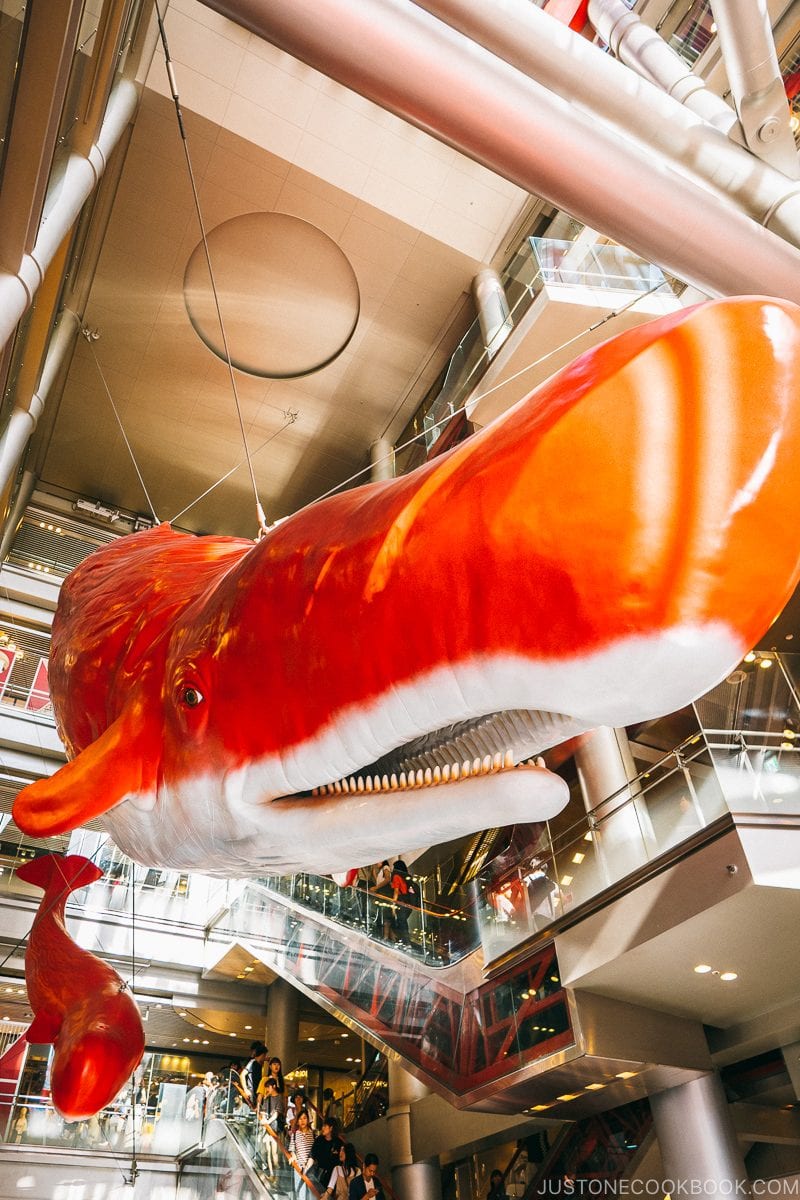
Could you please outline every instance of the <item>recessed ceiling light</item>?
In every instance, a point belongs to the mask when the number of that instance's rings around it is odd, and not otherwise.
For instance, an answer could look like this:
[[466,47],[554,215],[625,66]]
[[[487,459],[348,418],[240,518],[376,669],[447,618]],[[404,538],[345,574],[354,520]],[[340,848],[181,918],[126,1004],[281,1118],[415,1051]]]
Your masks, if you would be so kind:
[[191,1040],[193,1044],[199,1044],[199,1039],[195,1038]]
[[565,1093],[567,1094],[558,1095],[556,1100],[565,1102],[573,1100],[577,1098],[581,1093]]
[[760,668],[765,669],[771,668],[772,664],[772,659],[765,657],[760,660],[759,665]]
[[726,982],[736,980],[738,977],[738,973],[731,971],[725,971],[719,975],[719,979]]
[[[593,841],[593,835],[592,831],[588,831],[588,832],[584,834],[584,840],[588,842]],[[544,1107],[549,1107],[548,1105]]]
[[561,886],[566,887],[570,885],[573,881],[573,876],[566,874],[560,880]]
[[205,1028],[205,1023],[203,1022],[198,1022],[198,1028],[202,1029]]
[[182,1039],[184,1043],[188,1043],[190,1039],[188,1038],[184,1038]]
[[698,974],[707,974],[711,972],[712,968],[710,965],[703,963],[694,966],[694,972]]
[[355,1063],[359,1064],[361,1063],[361,1059],[359,1058],[355,1058],[354,1061]]
[[585,854],[582,852],[577,852],[572,856],[572,861],[574,864],[579,865],[583,862],[585,858]]
[[207,1045],[209,1044],[209,1040],[207,1039],[203,1039],[202,1044]]
[[315,1037],[311,1036],[307,1038],[308,1043],[309,1042],[313,1042],[316,1040]]
[[540,1112],[545,1111],[553,1106],[550,1104],[538,1104],[533,1106],[530,1110],[532,1112]]
[[348,1062],[353,1062],[353,1060],[352,1056],[348,1056],[346,1060]]
[[236,1033],[234,1032],[232,1032],[228,1035],[233,1038],[237,1037],[236,1036]]
[[246,1031],[251,1031],[253,1027],[249,1024],[248,1024],[244,1027]]
[[605,1088],[606,1085],[601,1083],[592,1083],[586,1086],[586,1090],[591,1091],[601,1090]]
[[616,1074],[616,1078],[623,1079],[628,1079],[636,1076],[640,1072],[632,1071],[623,1071]]
[[749,663],[755,661],[756,657],[755,651],[750,650],[744,657],[743,661]]
[[187,1018],[188,1014],[184,1011],[178,1013],[181,1018]]

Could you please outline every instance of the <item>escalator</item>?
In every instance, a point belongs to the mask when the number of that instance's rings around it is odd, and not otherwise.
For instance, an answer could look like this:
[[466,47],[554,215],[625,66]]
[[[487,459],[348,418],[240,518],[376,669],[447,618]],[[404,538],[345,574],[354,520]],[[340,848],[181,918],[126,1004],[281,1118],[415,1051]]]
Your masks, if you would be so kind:
[[527,1187],[524,1200],[530,1200],[555,1194],[568,1182],[575,1185],[574,1190],[594,1194],[611,1194],[619,1181],[626,1178],[637,1154],[652,1126],[652,1119],[649,1102],[643,1098],[609,1112],[600,1113],[575,1124],[565,1126]]
[[[412,955],[325,914],[305,908],[279,888],[249,882],[207,931],[208,970],[217,976],[229,970],[226,960],[240,964],[242,948],[363,1035],[371,1043],[411,1061],[433,1087],[458,1105],[503,1112],[509,1103],[519,1103],[508,1089],[512,1075],[520,1084],[522,1075],[541,1073],[549,1059],[562,1067],[571,1054],[578,1054],[569,1004],[561,984],[553,944],[542,947],[488,981],[483,980],[468,940],[458,956],[448,955],[446,966],[436,953]],[[506,1100],[499,1110],[494,1099],[502,1092]],[[319,885],[309,880],[312,891]]]
[[[182,1156],[179,1162],[178,1193],[184,1200],[221,1200],[224,1196],[236,1200],[295,1200],[298,1185],[302,1185],[303,1179],[291,1165],[283,1144],[258,1127],[254,1118],[244,1119],[230,1119],[212,1118],[206,1126],[202,1145],[193,1147]],[[319,1194],[306,1180],[308,1200]],[[271,1156],[268,1143],[272,1146]]]

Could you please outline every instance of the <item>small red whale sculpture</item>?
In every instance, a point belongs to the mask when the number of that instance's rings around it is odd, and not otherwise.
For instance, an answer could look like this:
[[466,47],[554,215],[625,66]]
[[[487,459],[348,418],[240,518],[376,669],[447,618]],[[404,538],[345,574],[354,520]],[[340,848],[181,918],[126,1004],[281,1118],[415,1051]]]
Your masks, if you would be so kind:
[[745,296],[687,309],[627,332],[583,355],[480,433],[409,475],[330,497],[281,522],[258,543],[181,534],[163,526],[125,538],[90,556],[65,582],[54,623],[50,677],[54,706],[72,762],[20,792],[14,806],[15,822],[32,836],[48,836],[101,816],[117,845],[140,862],[235,876],[293,870],[333,871],[404,849],[440,843],[486,827],[546,819],[567,803],[566,784],[544,768],[513,765],[596,725],[626,725],[677,710],[719,682],[762,634],[798,581],[800,481],[800,308],[777,300]]
[[138,1009],[118,973],[90,952],[77,946],[65,930],[64,909],[68,894],[102,877],[102,871],[88,859],[80,856],[62,857],[50,854],[36,859],[16,870],[18,878],[45,890],[30,934],[26,956],[26,981],[34,1019],[25,1036],[31,1044],[54,1044],[51,1084],[52,1101],[57,1111],[69,1121],[93,1116],[113,1100],[140,1061],[144,1050],[144,1032]]

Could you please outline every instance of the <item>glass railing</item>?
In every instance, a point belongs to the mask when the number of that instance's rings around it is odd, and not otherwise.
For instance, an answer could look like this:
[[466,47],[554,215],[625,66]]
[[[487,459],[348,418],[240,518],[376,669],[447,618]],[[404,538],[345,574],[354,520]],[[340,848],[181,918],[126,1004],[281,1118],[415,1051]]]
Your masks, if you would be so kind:
[[633,882],[638,872],[710,828],[721,816],[749,813],[778,817],[800,815],[800,702],[795,684],[798,656],[761,652],[749,654],[739,668],[694,704],[701,730],[558,835],[546,826],[531,849],[508,869],[491,863],[476,884],[481,939],[486,961],[491,961],[535,935],[541,935],[556,923],[628,878]]
[[[658,268],[622,246],[527,236],[501,276],[510,305],[511,325],[518,323],[544,289],[551,286],[575,286],[621,292],[648,292],[660,287],[679,286]],[[428,407],[423,419],[426,446],[430,449],[441,433],[445,423],[460,410],[497,353],[498,345],[484,346],[479,322],[476,317],[452,354],[439,395]]]
[[[259,883],[267,889],[310,911],[319,913],[346,927],[357,930],[374,940],[390,946],[435,967],[449,966],[473,952],[480,944],[473,913],[422,898],[415,904],[393,899],[372,889],[340,886],[331,878],[305,874],[261,877]],[[425,879],[416,879],[421,898],[430,892]]]
[[[218,1197],[234,1196],[241,1200],[263,1200],[266,1190],[254,1182],[248,1173],[237,1150],[236,1145],[229,1137],[224,1125],[210,1127],[206,1143],[185,1156],[179,1166],[177,1194],[184,1200],[214,1200]],[[291,1193],[283,1193],[287,1200]]]
[[202,1140],[203,1113],[190,1104],[193,1088],[185,1060],[156,1053],[146,1053],[132,1082],[124,1088],[114,1102],[89,1119],[81,1121],[66,1121],[54,1110],[49,1093],[49,1074],[52,1052],[50,1047],[25,1044],[17,1044],[19,1059],[15,1061],[15,1047],[11,1047],[0,1061],[0,1139],[5,1143],[127,1155],[136,1152],[174,1157]]
[[[693,66],[712,40],[715,33],[713,16],[709,0],[694,0],[688,6],[668,43],[689,66]],[[685,4],[685,0],[674,0],[673,8],[675,3]],[[666,14],[668,18],[672,9]]]
[[477,882],[481,936],[485,958],[491,961],[536,934],[541,933],[590,900],[712,823],[726,811],[725,799],[711,761],[710,750],[698,734],[556,837],[546,826],[528,855],[504,871],[491,864]]

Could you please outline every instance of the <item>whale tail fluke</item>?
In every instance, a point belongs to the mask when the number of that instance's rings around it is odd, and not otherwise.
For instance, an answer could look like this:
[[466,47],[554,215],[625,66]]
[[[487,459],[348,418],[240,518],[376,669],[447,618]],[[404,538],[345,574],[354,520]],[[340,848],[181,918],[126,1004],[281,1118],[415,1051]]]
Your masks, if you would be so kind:
[[64,890],[72,892],[102,878],[102,871],[96,864],[83,856],[73,855],[63,857],[59,855],[49,854],[37,858],[16,869],[17,878],[45,890],[53,883],[60,884]]

